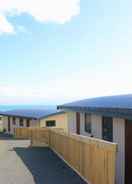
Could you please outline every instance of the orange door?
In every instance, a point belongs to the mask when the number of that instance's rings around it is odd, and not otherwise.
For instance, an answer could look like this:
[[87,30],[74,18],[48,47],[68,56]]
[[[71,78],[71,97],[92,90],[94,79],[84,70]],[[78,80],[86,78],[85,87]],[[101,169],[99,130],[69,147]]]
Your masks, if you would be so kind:
[[79,134],[80,134],[80,113],[78,111],[76,114],[76,133]]
[[11,129],[10,118],[11,117],[8,117],[8,131],[9,133]]

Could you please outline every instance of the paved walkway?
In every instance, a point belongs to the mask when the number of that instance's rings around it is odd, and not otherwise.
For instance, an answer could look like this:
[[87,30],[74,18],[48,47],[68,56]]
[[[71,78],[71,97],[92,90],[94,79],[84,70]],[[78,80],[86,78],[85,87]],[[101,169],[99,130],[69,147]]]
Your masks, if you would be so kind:
[[60,159],[59,159],[57,155],[53,153],[50,149],[46,148],[29,148],[30,142],[26,140],[14,140],[8,137],[4,138],[0,135],[0,183],[3,184],[86,184],[79,176]]

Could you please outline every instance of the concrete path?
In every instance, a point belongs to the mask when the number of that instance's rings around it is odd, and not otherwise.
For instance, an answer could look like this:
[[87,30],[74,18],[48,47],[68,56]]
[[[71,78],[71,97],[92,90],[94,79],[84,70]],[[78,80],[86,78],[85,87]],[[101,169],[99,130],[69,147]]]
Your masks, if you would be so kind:
[[87,184],[70,168],[55,154],[49,149],[47,148],[29,148],[30,142],[31,141],[25,140],[15,140],[8,138],[4,138],[0,135],[0,184]]

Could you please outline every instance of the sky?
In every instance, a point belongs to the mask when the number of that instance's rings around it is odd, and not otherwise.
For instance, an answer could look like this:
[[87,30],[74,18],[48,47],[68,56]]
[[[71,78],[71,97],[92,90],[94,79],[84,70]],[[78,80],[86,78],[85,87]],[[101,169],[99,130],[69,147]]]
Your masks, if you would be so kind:
[[132,0],[110,0],[112,1],[101,0],[24,0],[20,2],[19,0],[0,0],[0,86],[0,104],[40,104],[44,105],[59,104],[76,100],[98,96],[102,96],[122,94],[128,94],[132,93],[132,13],[131,9],[132,5]]

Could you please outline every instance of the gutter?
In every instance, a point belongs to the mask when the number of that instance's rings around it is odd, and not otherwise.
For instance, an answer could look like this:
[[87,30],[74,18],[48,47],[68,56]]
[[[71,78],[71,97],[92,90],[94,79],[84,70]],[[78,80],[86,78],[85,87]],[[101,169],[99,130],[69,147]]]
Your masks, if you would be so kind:
[[110,116],[115,117],[122,118],[131,119],[132,121],[132,109],[115,108],[111,108],[95,107],[89,107],[73,106],[69,106],[61,105],[56,107],[58,108],[56,109],[61,109],[69,111],[69,110],[75,112],[84,112],[100,115],[107,116],[112,117]]

